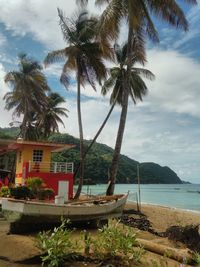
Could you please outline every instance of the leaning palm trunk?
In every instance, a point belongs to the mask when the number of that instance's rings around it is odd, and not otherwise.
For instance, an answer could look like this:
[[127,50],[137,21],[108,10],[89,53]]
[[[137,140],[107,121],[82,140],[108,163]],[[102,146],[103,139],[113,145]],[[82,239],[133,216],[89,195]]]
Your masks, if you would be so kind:
[[113,195],[116,178],[118,167],[119,157],[120,155],[123,138],[123,134],[124,134],[126,120],[128,108],[128,92],[127,92],[128,87],[124,92],[124,98],[121,113],[119,126],[117,136],[115,147],[109,173],[109,184],[106,193],[106,195]]
[[[83,129],[82,124],[81,111],[81,107],[80,90],[80,85],[81,87],[80,78],[80,71],[78,66],[77,81],[77,104],[78,122],[79,128],[80,146],[80,169],[79,176],[80,174],[78,188],[76,193],[74,197],[74,199],[78,199],[80,196],[82,189],[83,184],[84,168],[84,156],[83,139]],[[79,64],[76,65],[79,66]]]
[[130,79],[132,62],[131,63],[132,46],[133,32],[131,27],[129,26],[128,42],[127,47],[127,69],[124,86],[123,100],[121,113],[119,125],[116,142],[114,151],[112,161],[108,175],[109,175],[109,182],[108,187],[106,193],[106,195],[113,195],[115,186],[117,172],[118,168],[118,164],[120,155],[123,138],[125,127],[128,108],[129,90],[130,83],[129,80]]
[[[99,129],[93,139],[89,146],[87,148],[85,152],[84,151],[83,159],[85,160],[86,157],[93,145],[99,136],[106,124],[113,110],[116,103],[119,92],[119,90],[114,101],[107,115]],[[80,169],[81,165],[81,162],[76,169],[74,173],[74,178],[75,178],[77,174]]]

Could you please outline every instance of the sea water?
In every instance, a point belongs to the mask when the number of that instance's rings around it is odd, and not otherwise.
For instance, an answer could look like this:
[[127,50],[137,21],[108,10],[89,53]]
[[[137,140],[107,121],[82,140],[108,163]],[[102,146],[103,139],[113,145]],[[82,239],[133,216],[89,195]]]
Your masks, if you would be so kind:
[[[170,207],[183,209],[196,211],[200,212],[200,184],[140,184],[140,190],[141,202],[143,203],[152,204]],[[138,194],[138,184],[116,184],[115,189],[115,194],[127,193],[129,190],[129,196],[128,201],[136,201],[136,193]],[[106,190],[107,186],[106,184],[102,184],[98,185],[84,186],[82,192],[94,195],[100,194],[104,194]]]

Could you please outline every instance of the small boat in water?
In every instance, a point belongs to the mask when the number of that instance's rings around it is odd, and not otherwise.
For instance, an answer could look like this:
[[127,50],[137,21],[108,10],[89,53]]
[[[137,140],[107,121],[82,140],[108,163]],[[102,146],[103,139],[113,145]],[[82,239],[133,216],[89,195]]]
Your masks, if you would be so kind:
[[62,218],[64,219],[68,219],[72,222],[81,223],[90,223],[97,226],[97,227],[110,218],[115,218],[120,217],[123,211],[128,195],[116,195],[112,196],[108,196],[85,199],[77,201],[70,201],[64,204],[59,204],[36,201],[28,200],[20,200],[8,198],[2,198],[2,212],[4,216],[10,224],[10,233],[21,233],[33,230],[38,230],[46,228],[51,225],[60,224]]

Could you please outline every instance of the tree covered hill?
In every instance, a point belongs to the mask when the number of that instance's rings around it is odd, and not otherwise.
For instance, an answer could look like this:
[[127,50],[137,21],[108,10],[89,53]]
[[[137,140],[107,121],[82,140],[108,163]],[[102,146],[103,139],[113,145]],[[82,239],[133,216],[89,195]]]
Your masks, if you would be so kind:
[[[140,163],[122,154],[120,157],[118,172],[117,177],[117,183],[137,183],[137,165],[139,165],[141,183],[145,183],[148,184],[152,183],[154,184],[158,183],[169,184],[177,184],[182,182],[175,172],[168,167],[161,167],[160,165],[153,163]],[[86,159],[85,170],[85,174],[84,176],[87,181],[97,183],[108,183],[108,170],[111,163],[112,157],[113,149],[106,145],[105,144],[95,143],[92,148],[88,154]],[[76,147],[67,151],[63,151],[63,152],[54,156],[56,161],[60,161],[69,160],[74,162],[76,167],[79,161],[79,139],[67,134],[55,134],[50,137],[50,141],[57,142],[68,143],[76,145]],[[85,141],[84,143],[85,147],[89,145],[91,141]]]
[[[122,154],[120,157],[118,172],[117,177],[117,183],[137,183],[137,165],[139,165],[140,173],[140,177],[141,183],[150,184],[150,183],[155,184],[159,183],[162,184],[178,184],[182,182],[175,172],[168,167],[161,167],[160,165],[150,162],[140,163]],[[108,170],[111,163],[112,157],[113,149],[105,144],[95,143],[90,151],[87,156],[86,160],[85,169],[85,173],[84,177],[86,183],[108,183]],[[72,149],[66,150],[60,153],[55,153],[53,156],[53,160],[61,162],[63,161],[74,162],[76,167],[79,162],[79,139],[67,134],[53,134],[48,140],[53,142],[73,144],[76,146]],[[14,128],[0,128],[0,138],[15,138],[18,133],[18,129],[13,127]],[[85,148],[89,145],[91,141],[85,140],[84,142]]]

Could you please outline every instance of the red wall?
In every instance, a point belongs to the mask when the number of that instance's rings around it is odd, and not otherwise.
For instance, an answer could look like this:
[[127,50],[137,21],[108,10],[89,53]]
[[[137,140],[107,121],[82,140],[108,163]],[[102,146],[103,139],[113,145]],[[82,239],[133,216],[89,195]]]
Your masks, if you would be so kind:
[[69,190],[68,199],[73,198],[73,173],[51,173],[33,172],[29,172],[26,177],[39,177],[43,180],[46,185],[46,187],[52,188],[55,192],[55,195],[59,194],[58,193],[58,182],[61,181],[69,181]]

